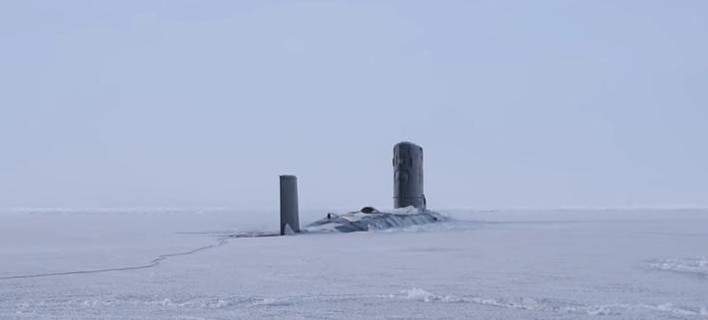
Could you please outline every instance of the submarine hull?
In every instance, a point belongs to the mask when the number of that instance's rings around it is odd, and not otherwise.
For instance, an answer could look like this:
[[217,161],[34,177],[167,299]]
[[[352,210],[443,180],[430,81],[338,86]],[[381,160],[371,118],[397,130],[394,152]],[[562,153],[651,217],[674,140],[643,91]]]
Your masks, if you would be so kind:
[[305,227],[305,232],[352,232],[381,230],[393,228],[399,228],[445,221],[446,217],[436,212],[428,210],[409,207],[409,208],[398,209],[388,212],[364,213],[360,211],[347,213],[342,215],[329,214],[324,218],[316,221]]

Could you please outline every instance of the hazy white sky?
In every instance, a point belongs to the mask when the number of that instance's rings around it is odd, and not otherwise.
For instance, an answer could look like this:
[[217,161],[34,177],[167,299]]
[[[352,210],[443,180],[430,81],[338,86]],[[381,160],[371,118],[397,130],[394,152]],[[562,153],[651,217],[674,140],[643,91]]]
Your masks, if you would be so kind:
[[298,174],[303,208],[356,208],[366,205],[392,206],[392,145],[404,139],[425,147],[426,193],[431,208],[600,207],[708,206],[708,1],[275,1],[0,1],[0,207],[227,206],[248,209],[276,208],[278,174]]

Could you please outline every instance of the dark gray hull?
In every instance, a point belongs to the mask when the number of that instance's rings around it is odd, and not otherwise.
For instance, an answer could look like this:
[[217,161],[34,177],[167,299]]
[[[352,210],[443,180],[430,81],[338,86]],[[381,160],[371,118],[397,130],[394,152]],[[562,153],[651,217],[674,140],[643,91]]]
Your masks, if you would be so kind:
[[384,212],[370,213],[354,212],[341,215],[328,214],[325,218],[318,220],[305,227],[306,232],[350,232],[380,230],[405,227],[433,223],[447,220],[443,215],[429,210],[416,210],[412,212],[401,213],[397,212]]

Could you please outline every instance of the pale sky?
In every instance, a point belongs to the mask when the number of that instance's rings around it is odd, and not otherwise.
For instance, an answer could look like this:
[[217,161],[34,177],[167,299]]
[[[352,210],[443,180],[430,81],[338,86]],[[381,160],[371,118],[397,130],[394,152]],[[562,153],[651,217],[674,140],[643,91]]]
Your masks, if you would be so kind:
[[52,1],[4,0],[0,6],[0,207],[189,207],[222,206],[245,209],[267,209],[277,207],[278,174],[298,175],[302,208],[359,208],[365,205],[392,207],[392,146],[403,139],[421,144],[425,151],[426,194],[430,208],[692,207],[708,205],[708,1],[199,1]]

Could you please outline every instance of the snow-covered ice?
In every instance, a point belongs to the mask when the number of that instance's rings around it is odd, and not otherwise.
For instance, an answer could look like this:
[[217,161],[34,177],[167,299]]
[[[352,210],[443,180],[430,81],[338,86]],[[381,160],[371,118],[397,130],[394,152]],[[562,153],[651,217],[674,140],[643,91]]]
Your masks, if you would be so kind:
[[[278,224],[276,212],[240,212],[229,210],[55,210],[11,210],[0,213],[0,319],[415,319],[681,319],[708,319],[708,210],[633,210],[441,211],[452,219],[443,222],[370,232],[344,233],[314,233],[283,237],[232,237],[236,235],[255,235],[276,231]],[[324,214],[320,212],[304,212],[300,222],[314,221]]]

